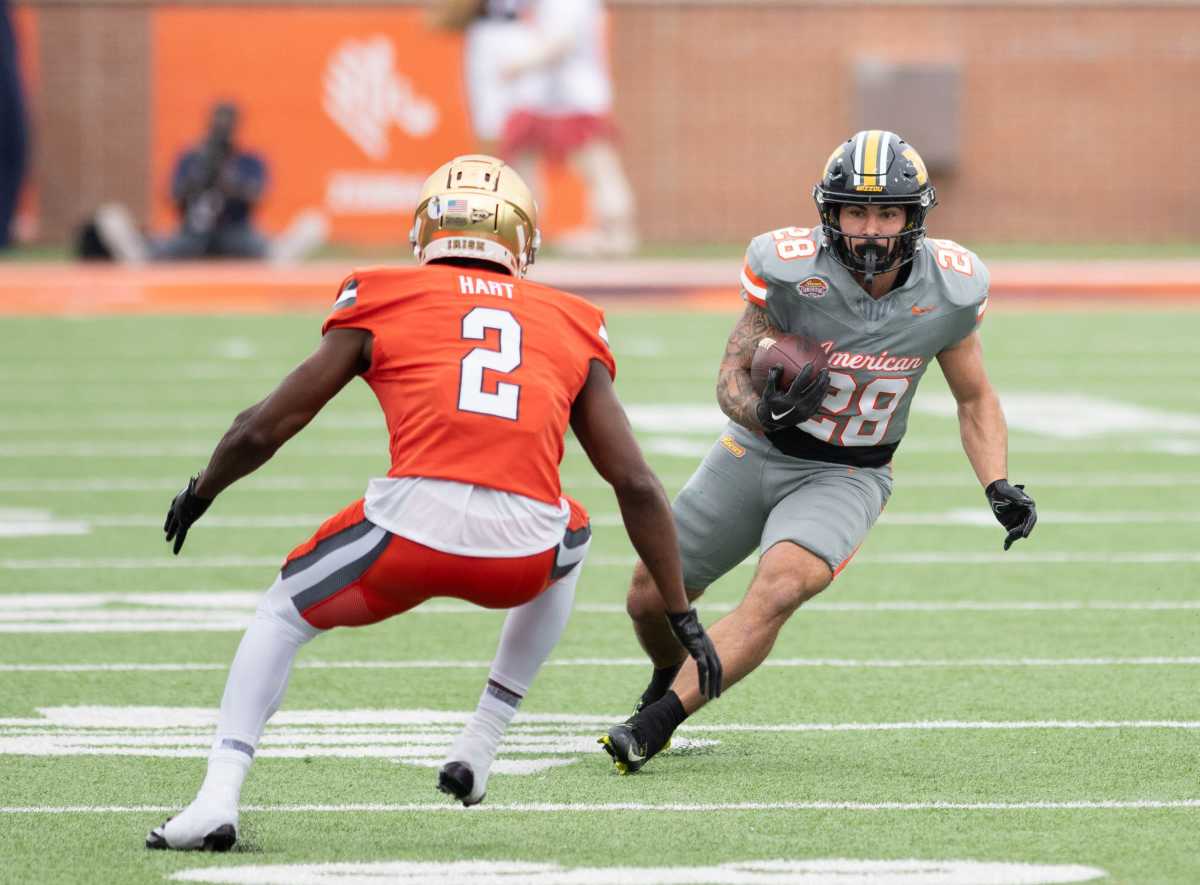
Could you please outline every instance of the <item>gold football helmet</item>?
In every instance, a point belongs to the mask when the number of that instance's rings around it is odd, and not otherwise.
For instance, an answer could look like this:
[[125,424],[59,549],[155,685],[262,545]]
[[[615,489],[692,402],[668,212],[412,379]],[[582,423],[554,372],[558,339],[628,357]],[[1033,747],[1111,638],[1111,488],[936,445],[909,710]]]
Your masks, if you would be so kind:
[[524,276],[540,245],[536,203],[528,186],[512,168],[499,159],[484,155],[458,156],[441,167],[426,180],[418,201],[410,237],[415,256],[423,264],[440,258],[461,257],[487,261],[500,265],[516,276]]

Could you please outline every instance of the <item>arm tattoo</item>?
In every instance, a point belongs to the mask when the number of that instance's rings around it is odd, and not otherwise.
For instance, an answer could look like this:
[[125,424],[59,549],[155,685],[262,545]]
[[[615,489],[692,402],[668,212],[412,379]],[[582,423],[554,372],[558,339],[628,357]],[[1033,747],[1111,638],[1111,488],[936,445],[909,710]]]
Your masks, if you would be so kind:
[[766,311],[752,304],[748,305],[730,334],[720,368],[717,386],[717,398],[722,411],[735,422],[755,432],[762,432],[763,428],[756,418],[755,410],[760,398],[752,389],[750,374],[751,363],[759,340],[771,333],[780,334],[772,325]]

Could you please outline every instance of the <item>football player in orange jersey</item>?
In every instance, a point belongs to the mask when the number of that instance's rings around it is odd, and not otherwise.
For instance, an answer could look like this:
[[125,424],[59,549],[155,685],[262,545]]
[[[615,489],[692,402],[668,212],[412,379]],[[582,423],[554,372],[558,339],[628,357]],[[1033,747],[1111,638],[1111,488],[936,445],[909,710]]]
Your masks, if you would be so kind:
[[206,775],[195,802],[146,837],[150,848],[228,850],[237,839],[239,794],[264,726],[283,698],[294,657],[300,646],[331,627],[367,625],[412,608],[432,596],[452,596],[509,612],[479,705],[447,754],[437,786],[469,806],[482,800],[496,749],[523,696],[564,629],[590,536],[587,513],[562,492],[558,471],[568,422],[597,470],[613,486],[630,539],[660,589],[673,633],[694,657],[706,694],[720,694],[721,662],[686,598],[670,506],[660,483],[643,458],[611,383],[615,370],[601,310],[580,298],[522,279],[539,243],[535,203],[525,183],[498,159],[476,155],[455,158],[428,178],[417,206],[411,238],[420,267],[365,270],[346,278],[323,328],[323,342],[267,398],[238,415],[204,468],[172,501],[163,530],[177,555],[191,526],[224,488],[262,465],[357,374],[371,386],[387,418],[392,465],[387,477],[371,480],[364,497],[333,517],[288,556],[240,645],[228,677]]

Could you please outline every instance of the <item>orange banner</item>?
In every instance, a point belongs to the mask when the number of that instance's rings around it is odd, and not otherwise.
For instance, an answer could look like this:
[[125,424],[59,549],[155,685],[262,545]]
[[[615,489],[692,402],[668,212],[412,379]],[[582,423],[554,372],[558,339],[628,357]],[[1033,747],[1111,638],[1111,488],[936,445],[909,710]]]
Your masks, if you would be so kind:
[[[330,219],[332,238],[345,242],[405,244],[419,188],[430,171],[454,155],[474,151],[462,81],[462,42],[459,36],[429,29],[421,9],[190,8],[168,7],[154,10],[153,223],[157,231],[171,230],[178,222],[169,195],[171,172],[179,154],[202,139],[211,107],[216,101],[231,100],[240,107],[239,147],[258,154],[268,163],[269,185],[257,219],[267,232],[280,232],[298,212],[314,207]],[[558,228],[578,223],[581,210],[578,192],[571,201],[557,201]]]

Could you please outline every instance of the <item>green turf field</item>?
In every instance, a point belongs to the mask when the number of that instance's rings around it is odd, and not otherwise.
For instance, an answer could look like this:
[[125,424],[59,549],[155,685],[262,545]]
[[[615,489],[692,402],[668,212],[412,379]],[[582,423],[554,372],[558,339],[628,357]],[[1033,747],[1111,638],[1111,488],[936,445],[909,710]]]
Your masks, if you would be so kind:
[[[302,651],[282,713],[268,732],[243,795],[242,846],[225,856],[144,851],[144,833],[190,799],[198,783],[227,664],[256,601],[284,554],[386,469],[386,433],[368,389],[358,382],[259,473],[227,492],[196,527],[178,561],[161,541],[161,520],[171,496],[199,467],[235,412],[262,396],[317,340],[316,316],[0,320],[0,816],[0,882],[142,882],[206,868],[188,881],[609,883],[1010,882],[1082,881],[1106,872],[1112,882],[1200,882],[1200,701],[1199,374],[1195,361],[1195,312],[1005,312],[989,314],[983,333],[991,371],[1012,422],[1010,474],[1036,497],[1042,517],[1034,536],[1007,553],[961,450],[939,370],[928,372],[895,466],[896,492],[867,543],[836,584],[792,619],[766,666],[683,726],[679,746],[632,777],[618,777],[594,738],[630,708],[648,673],[621,605],[633,558],[610,495],[573,444],[567,450],[564,485],[590,508],[596,532],[571,626],[527,700],[507,758],[533,773],[493,774],[484,806],[464,811],[435,791],[436,767],[455,720],[477,701],[502,616],[443,602],[375,627],[323,636]],[[711,390],[731,315],[609,313],[621,392],[669,492],[677,491],[719,430]],[[700,609],[710,623],[737,601],[751,573],[745,565],[711,588]],[[236,876],[239,867],[393,862],[392,868],[286,869]],[[946,861],[1027,864],[973,877]]]

